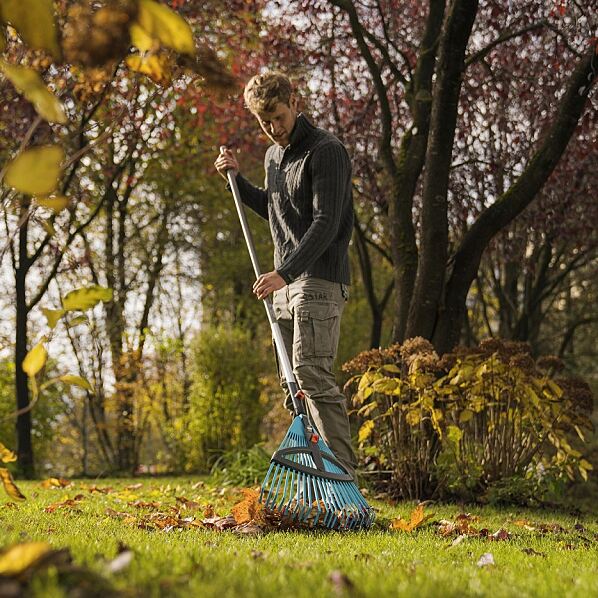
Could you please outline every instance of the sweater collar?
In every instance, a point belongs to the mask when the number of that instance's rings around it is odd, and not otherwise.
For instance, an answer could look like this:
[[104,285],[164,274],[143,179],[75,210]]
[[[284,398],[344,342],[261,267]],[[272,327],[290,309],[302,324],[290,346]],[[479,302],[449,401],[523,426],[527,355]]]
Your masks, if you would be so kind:
[[297,147],[315,128],[314,126],[303,113],[298,113],[295,124],[289,138],[289,145],[292,147]]

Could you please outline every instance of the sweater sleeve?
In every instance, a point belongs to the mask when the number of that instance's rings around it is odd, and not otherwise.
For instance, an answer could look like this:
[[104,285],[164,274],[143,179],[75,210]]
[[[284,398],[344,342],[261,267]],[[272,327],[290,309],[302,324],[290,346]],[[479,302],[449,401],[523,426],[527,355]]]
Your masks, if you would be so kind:
[[[267,191],[264,189],[254,185],[238,173],[235,180],[236,180],[242,202],[249,207],[264,219],[268,220],[268,200]],[[228,182],[227,184],[227,189],[231,190]]]
[[309,172],[312,183],[313,205],[313,220],[307,231],[296,248],[276,270],[287,283],[291,282],[321,256],[335,238],[339,228],[344,202],[347,195],[347,190],[351,183],[351,166],[348,154],[343,146],[338,143],[328,143],[313,153],[309,166]]

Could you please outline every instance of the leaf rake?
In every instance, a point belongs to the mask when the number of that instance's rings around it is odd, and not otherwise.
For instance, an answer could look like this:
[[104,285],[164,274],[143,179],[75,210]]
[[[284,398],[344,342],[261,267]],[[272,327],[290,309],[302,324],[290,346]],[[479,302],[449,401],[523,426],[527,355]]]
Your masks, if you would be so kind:
[[[292,400],[295,416],[291,425],[280,446],[271,459],[270,466],[261,488],[260,501],[267,508],[279,513],[284,524],[295,524],[339,530],[366,529],[373,524],[374,512],[360,492],[353,477],[336,457],[323,440],[310,418],[304,405],[305,394],[299,388],[284,345],[282,334],[271,303],[267,298],[264,303],[273,334],[280,365],[287,383]],[[260,276],[260,268],[238,188],[233,172],[229,169],[227,176],[256,277]]]

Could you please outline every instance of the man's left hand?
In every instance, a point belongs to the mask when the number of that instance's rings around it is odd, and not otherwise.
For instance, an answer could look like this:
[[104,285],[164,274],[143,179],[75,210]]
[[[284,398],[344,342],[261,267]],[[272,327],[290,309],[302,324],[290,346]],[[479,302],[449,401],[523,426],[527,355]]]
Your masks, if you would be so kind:
[[286,282],[275,270],[267,273],[260,275],[253,286],[253,291],[259,300],[264,299],[272,293],[286,286]]

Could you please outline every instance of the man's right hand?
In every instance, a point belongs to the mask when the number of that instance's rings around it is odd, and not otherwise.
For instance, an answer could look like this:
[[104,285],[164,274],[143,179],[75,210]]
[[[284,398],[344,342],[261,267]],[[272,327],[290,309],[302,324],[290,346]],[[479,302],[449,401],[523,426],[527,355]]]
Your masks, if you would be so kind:
[[224,146],[220,146],[220,153],[214,164],[217,170],[223,178],[227,179],[227,174],[226,174],[228,170],[233,170],[234,177],[238,173],[239,169],[238,163],[231,150]]

